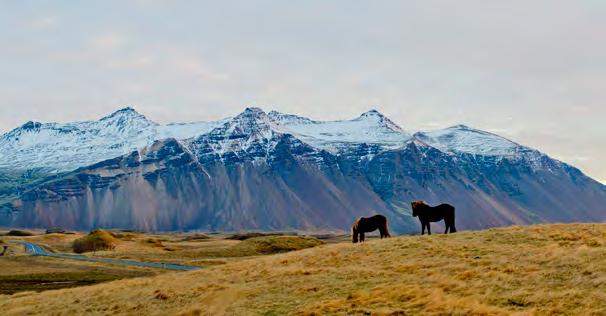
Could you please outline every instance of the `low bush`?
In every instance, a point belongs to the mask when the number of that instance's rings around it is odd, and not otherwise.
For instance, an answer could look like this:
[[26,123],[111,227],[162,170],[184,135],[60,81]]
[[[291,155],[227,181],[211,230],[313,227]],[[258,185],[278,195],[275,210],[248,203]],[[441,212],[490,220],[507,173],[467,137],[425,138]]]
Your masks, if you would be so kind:
[[196,233],[198,234],[189,235],[184,237],[181,241],[196,241],[207,240],[211,238],[207,235],[203,234]]
[[67,232],[63,229],[58,227],[54,227],[52,228],[48,228],[45,233],[47,234],[51,234],[55,233],[60,234],[64,234]]
[[233,235],[227,237],[224,239],[237,240],[246,240],[252,238],[260,237],[275,236],[297,236],[297,233],[293,232],[294,233],[286,233],[278,232],[272,233],[250,232],[247,232],[243,233],[237,233]]
[[34,236],[34,234],[30,232],[21,230],[11,230],[5,235],[10,236]]
[[91,232],[87,235],[77,239],[73,243],[73,251],[76,253],[92,252],[102,250],[111,250],[115,249],[115,239],[112,234],[104,230],[99,229]]

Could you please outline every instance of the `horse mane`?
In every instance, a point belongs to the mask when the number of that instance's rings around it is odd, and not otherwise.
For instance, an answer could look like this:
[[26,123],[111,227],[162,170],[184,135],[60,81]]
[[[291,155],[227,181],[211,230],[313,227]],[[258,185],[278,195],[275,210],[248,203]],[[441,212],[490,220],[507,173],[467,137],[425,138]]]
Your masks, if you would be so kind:
[[421,200],[416,200],[411,203],[413,208],[420,206],[429,206],[425,201]]

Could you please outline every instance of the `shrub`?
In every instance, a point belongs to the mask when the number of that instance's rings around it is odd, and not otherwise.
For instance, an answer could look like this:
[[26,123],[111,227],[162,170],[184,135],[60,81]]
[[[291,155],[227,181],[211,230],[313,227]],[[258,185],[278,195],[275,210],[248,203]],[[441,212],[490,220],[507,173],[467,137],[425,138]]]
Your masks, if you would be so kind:
[[45,233],[48,234],[56,233],[61,234],[65,234],[66,232],[65,230],[59,227],[54,227],[52,228],[48,228]]
[[148,238],[142,241],[142,242],[147,245],[154,247],[158,247],[160,248],[164,247],[161,240],[154,238]]
[[211,238],[208,235],[196,233],[196,234],[186,236],[180,241],[192,241],[207,240]]
[[227,237],[224,239],[237,240],[246,240],[252,238],[260,237],[273,236],[286,236],[288,235],[293,236],[297,236],[296,232],[291,233],[287,233],[277,232],[271,233],[251,232],[247,232],[243,233],[237,233],[233,235]]
[[21,230],[11,230],[5,235],[10,236],[33,236],[34,234],[30,232]]
[[91,232],[87,235],[77,239],[73,243],[73,251],[76,253],[81,253],[102,250],[111,250],[115,249],[115,239],[112,234],[104,230],[98,229]]

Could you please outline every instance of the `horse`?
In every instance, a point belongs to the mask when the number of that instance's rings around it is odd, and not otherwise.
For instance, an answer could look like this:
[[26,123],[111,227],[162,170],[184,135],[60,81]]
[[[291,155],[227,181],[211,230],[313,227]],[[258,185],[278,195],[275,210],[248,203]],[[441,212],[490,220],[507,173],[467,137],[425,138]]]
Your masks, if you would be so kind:
[[414,201],[411,203],[412,209],[412,217],[418,217],[422,226],[422,234],[423,236],[426,226],[429,235],[431,235],[430,222],[436,222],[444,220],[446,228],[444,233],[452,233],[456,232],[455,223],[455,208],[451,205],[447,204],[443,204],[433,207],[427,204],[423,201]]
[[375,215],[370,217],[361,217],[355,221],[352,227],[352,242],[357,244],[358,240],[358,234],[359,236],[359,241],[364,243],[365,239],[365,233],[374,231],[379,229],[381,238],[391,237],[388,230],[388,222],[386,217],[382,215]]

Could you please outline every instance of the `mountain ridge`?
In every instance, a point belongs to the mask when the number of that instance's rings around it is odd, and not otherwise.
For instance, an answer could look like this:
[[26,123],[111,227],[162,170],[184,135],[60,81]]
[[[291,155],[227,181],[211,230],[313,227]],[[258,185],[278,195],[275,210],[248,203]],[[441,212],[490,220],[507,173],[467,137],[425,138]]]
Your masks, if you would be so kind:
[[[504,225],[546,222],[606,221],[606,188],[577,169],[537,151],[490,133],[460,125],[432,132],[408,133],[376,110],[369,111],[352,120],[336,121],[316,121],[298,116],[250,107],[233,117],[203,127],[209,129],[193,137],[152,139],[156,134],[146,133],[145,144],[118,155],[34,182],[22,184],[18,191],[5,200],[0,223],[9,226],[60,226],[77,229],[100,227],[134,228],[148,230],[179,230],[188,229],[221,230],[347,229],[353,218],[377,212],[387,214],[395,231],[406,232],[416,231],[416,224],[410,213],[409,201],[420,199],[433,203],[450,202],[458,207],[458,228],[473,229]],[[157,126],[130,107],[103,118],[122,135],[130,135],[129,126]]]

